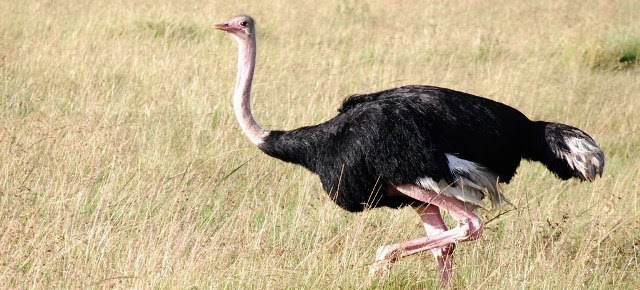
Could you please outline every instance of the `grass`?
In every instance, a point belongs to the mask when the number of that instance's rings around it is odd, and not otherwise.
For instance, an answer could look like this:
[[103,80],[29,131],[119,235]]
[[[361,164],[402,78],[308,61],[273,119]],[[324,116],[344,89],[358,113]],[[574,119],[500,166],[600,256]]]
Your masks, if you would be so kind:
[[616,36],[606,40],[601,40],[585,51],[585,62],[594,69],[605,70],[623,70],[637,68],[640,64],[640,36],[636,35],[631,35],[629,36]]
[[480,212],[485,221],[507,212],[489,223],[482,240],[458,245],[455,282],[459,289],[568,288],[605,289],[636,289],[640,283],[640,152],[640,72],[637,64],[640,20],[638,1],[500,1],[444,2],[358,1],[242,3],[223,1],[52,2],[8,0],[0,2],[0,229],[0,286],[8,288],[94,288],[405,289],[437,287],[435,265],[428,253],[398,262],[387,279],[370,280],[367,269],[378,246],[423,235],[419,220],[411,210],[375,210],[356,215],[343,212],[324,195],[317,178],[303,169],[268,158],[251,145],[237,127],[229,101],[235,76],[236,49],[231,39],[211,26],[241,12],[253,15],[259,24],[259,54],[254,89],[256,118],[267,127],[288,129],[327,120],[346,95],[408,84],[433,84],[478,94],[515,106],[532,118],[573,124],[592,134],[608,156],[604,177],[593,182],[559,181],[538,164],[523,163],[516,178],[503,189],[518,209],[507,206],[496,212]]

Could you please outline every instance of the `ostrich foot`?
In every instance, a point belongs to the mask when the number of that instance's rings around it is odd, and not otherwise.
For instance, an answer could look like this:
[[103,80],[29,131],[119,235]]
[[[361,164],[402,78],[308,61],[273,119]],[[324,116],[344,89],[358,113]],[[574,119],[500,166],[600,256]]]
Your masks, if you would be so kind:
[[392,244],[379,247],[376,252],[375,260],[370,269],[370,276],[389,276],[390,272],[391,265],[395,262],[400,258],[403,251],[401,244]]

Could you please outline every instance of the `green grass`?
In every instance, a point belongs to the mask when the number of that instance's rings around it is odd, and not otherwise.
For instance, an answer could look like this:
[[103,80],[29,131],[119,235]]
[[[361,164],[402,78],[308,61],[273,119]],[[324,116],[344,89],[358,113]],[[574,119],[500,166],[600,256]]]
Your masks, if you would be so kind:
[[[236,125],[229,99],[235,78],[236,48],[229,37],[212,26],[242,12],[253,15],[258,22],[259,53],[254,88],[254,114],[266,128],[289,129],[328,120],[346,95],[410,84],[431,84],[474,93],[515,106],[532,118],[567,123],[584,129],[600,143],[607,157],[604,176],[592,183],[557,180],[540,165],[523,162],[515,179],[503,189],[517,208],[488,223],[482,240],[457,245],[454,283],[461,289],[636,289],[640,283],[640,111],[638,57],[640,17],[638,1],[505,1],[445,2],[403,1],[256,2],[239,3],[226,1],[48,2],[0,1],[0,229],[0,286],[8,288],[82,288],[407,289],[436,287],[436,268],[430,253],[398,261],[387,279],[370,279],[367,271],[378,246],[422,236],[422,227],[412,210],[379,209],[355,215],[342,211],[325,196],[317,178],[305,170],[267,157],[249,143]],[[512,207],[506,206],[495,212],[480,212],[485,221]]]
[[621,37],[619,36],[597,42],[593,47],[585,51],[585,61],[591,68],[601,70],[611,70],[615,71],[633,69],[637,70],[638,66],[640,66],[640,31],[636,31],[634,35]]

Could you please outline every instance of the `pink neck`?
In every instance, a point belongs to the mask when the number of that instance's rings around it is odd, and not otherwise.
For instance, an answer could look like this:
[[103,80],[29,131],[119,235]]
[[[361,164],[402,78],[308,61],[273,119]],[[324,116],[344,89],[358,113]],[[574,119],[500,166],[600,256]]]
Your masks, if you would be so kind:
[[254,145],[258,145],[262,144],[265,137],[270,133],[264,129],[257,123],[252,114],[250,106],[250,97],[252,81],[254,72],[256,52],[256,42],[254,37],[248,40],[244,40],[236,39],[239,51],[238,58],[238,70],[236,84],[233,97],[233,106],[236,117],[243,131]]

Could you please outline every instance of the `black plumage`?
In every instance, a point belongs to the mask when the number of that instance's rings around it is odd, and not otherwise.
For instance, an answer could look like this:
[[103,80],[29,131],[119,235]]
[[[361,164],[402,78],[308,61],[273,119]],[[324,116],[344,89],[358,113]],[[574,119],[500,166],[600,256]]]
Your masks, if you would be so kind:
[[[499,176],[499,181],[507,183],[513,177],[522,158],[546,162],[547,166],[561,178],[573,176],[570,169],[547,162],[556,159],[543,137],[539,136],[541,123],[531,121],[518,110],[498,102],[465,93],[443,88],[428,86],[405,86],[374,93],[351,96],[344,101],[338,115],[324,123],[288,131],[272,131],[259,147],[266,154],[285,161],[301,165],[319,175],[324,188],[338,205],[351,212],[382,206],[396,207],[416,202],[408,197],[389,194],[387,187],[391,184],[405,184],[414,183],[420,178],[429,177],[436,181],[443,179],[450,183],[454,182],[444,154],[448,154],[484,165]],[[564,125],[544,122],[555,127]]]

